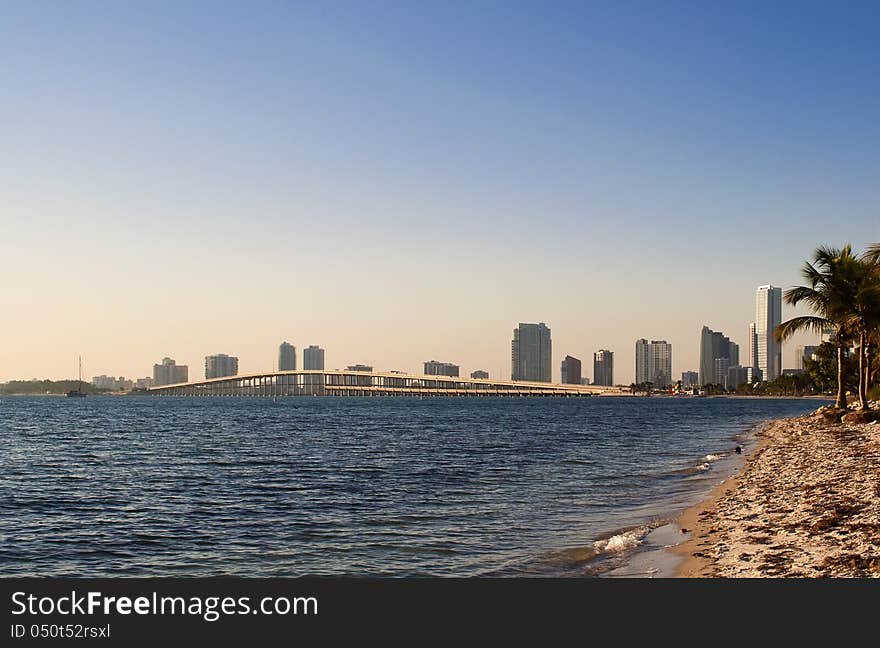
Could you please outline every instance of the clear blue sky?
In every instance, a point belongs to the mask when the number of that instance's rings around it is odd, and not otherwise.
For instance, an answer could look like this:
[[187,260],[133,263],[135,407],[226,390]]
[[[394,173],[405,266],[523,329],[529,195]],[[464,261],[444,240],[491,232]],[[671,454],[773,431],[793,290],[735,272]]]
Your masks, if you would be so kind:
[[[508,374],[510,333],[517,321],[546,321],[554,331],[554,378],[566,352],[587,360],[598,347],[615,349],[618,382],[631,380],[634,339],[646,337],[674,342],[674,372],[695,368],[700,326],[707,324],[743,344],[757,284],[793,285],[801,262],[817,244],[880,242],[880,53],[877,3],[560,3],[204,3],[20,2],[0,6],[0,122],[3,136],[0,148],[0,247],[6,277],[25,276],[4,294],[8,315],[0,325],[0,379],[67,376],[81,352],[92,374],[143,375],[166,354],[190,364],[193,378],[205,352],[238,353],[244,371],[270,368],[280,339],[327,347],[330,367],[365,361],[381,368],[415,370],[430,357]],[[62,277],[73,269],[86,279],[81,286]]]

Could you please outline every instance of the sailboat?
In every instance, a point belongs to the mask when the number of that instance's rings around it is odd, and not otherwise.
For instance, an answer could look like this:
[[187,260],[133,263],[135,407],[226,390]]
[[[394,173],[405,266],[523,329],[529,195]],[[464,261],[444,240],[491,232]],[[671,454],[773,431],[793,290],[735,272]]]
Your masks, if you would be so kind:
[[68,397],[85,397],[86,393],[82,391],[82,375],[81,356],[79,356],[79,364],[78,385],[77,389],[68,391],[66,395]]

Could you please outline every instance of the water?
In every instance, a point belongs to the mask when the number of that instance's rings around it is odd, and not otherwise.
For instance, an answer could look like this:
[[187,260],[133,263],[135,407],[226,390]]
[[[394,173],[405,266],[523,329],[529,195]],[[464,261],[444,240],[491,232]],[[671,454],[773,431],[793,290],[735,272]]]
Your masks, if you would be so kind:
[[0,575],[80,576],[207,575],[278,576],[318,575],[561,576],[608,574],[637,559],[651,531],[701,499],[736,466],[735,446],[749,441],[749,429],[762,420],[801,414],[819,407],[816,400],[688,398],[486,399],[442,398],[382,398],[216,399],[125,397],[0,398]]

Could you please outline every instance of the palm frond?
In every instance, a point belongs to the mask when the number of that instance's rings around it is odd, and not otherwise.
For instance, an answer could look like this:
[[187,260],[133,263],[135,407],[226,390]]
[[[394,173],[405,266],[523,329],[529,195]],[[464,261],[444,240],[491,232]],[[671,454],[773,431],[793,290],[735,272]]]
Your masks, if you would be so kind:
[[774,337],[777,342],[783,342],[799,332],[806,331],[810,331],[821,334],[824,329],[831,325],[831,322],[826,318],[814,316],[799,316],[786,321],[777,326],[774,330]]

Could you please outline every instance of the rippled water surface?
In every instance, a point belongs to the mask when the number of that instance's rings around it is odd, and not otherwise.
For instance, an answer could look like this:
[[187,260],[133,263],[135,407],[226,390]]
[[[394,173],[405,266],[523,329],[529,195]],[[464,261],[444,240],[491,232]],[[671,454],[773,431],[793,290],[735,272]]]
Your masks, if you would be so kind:
[[820,404],[809,400],[682,398],[490,399],[437,398],[423,399],[385,398],[214,399],[138,397],[8,397],[0,399],[0,571],[3,575],[205,575],[286,576],[326,574],[387,575],[574,575],[600,573],[621,563],[649,529],[700,499],[734,467],[733,448],[748,438],[742,434],[761,420],[806,413]]

